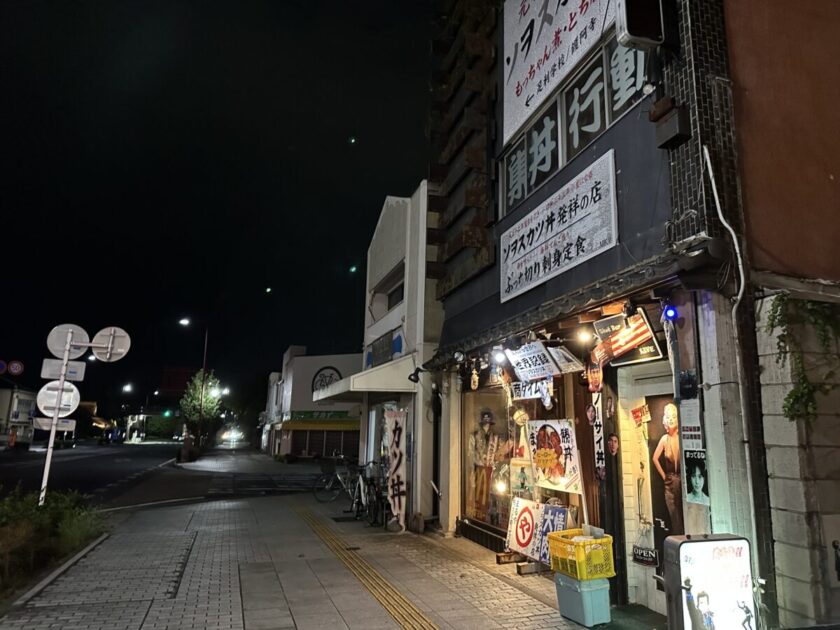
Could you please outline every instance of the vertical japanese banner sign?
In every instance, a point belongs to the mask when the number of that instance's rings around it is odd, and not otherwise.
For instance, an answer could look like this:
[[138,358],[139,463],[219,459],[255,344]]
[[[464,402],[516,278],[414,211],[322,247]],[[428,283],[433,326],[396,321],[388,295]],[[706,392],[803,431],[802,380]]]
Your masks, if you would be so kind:
[[405,529],[405,505],[407,496],[405,471],[406,465],[406,412],[399,410],[386,410],[384,415],[390,443],[389,448],[389,467],[387,481],[387,493],[392,512],[399,522],[402,529]]
[[578,494],[583,493],[578,450],[576,444],[573,420],[541,420],[528,422],[529,432],[529,444],[537,474],[536,485],[549,489]]
[[508,0],[504,3],[504,49],[502,74],[503,128],[503,140],[506,145],[527,120],[565,79],[578,63],[599,43],[601,36],[609,27],[614,18],[616,2],[607,0],[587,0],[580,2],[531,2]]
[[613,247],[617,241],[617,212],[616,207],[614,153],[612,148],[522,219],[503,233],[500,240],[500,301],[505,302],[590,259]]
[[590,413],[587,413],[587,417],[593,430],[595,469],[596,476],[599,481],[604,481],[606,478],[605,453],[605,448],[603,430],[603,412],[602,397],[600,393],[592,395],[592,408],[594,412],[594,418],[589,419]]

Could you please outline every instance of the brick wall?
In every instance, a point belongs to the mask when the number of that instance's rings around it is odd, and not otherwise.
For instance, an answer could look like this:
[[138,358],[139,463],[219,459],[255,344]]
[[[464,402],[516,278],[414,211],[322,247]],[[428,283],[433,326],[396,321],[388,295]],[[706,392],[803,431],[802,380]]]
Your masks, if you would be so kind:
[[[826,395],[817,394],[819,416],[812,422],[792,422],[782,415],[783,400],[792,387],[790,364],[780,365],[776,362],[776,335],[766,332],[766,319],[772,298],[766,298],[756,303],[757,334],[765,442],[766,443],[780,622],[783,628],[840,621],[840,566],[831,542],[840,539],[840,387]],[[827,375],[826,356],[812,330],[799,328],[797,333],[802,342],[803,357],[812,382],[828,382],[840,386],[840,374]]]
[[722,0],[676,0],[676,10],[680,47],[676,54],[666,53],[664,60],[664,94],[673,97],[677,106],[687,106],[689,113],[691,138],[671,152],[671,191],[674,216],[671,224],[670,241],[678,242],[704,232],[713,238],[722,234],[705,168],[702,147],[708,145],[717,178],[717,185],[725,215],[738,228],[738,194],[735,155],[734,122],[727,58],[726,36]]

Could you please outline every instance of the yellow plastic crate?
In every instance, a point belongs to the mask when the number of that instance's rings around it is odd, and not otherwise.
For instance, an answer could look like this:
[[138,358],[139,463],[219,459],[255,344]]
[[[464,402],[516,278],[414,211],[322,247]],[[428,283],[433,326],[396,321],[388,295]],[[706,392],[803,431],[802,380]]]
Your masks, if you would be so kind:
[[610,578],[615,576],[612,542],[612,537],[606,534],[603,538],[578,541],[573,541],[572,538],[583,535],[583,529],[571,529],[548,533],[549,552],[551,569],[578,580],[588,580],[604,578]]

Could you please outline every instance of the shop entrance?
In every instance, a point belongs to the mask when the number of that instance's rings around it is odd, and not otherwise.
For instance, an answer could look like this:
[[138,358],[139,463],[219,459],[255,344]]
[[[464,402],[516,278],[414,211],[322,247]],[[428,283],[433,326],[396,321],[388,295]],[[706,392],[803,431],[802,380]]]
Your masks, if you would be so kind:
[[669,362],[663,361],[617,368],[618,403],[617,408],[621,476],[623,489],[625,557],[632,560],[627,566],[628,600],[632,603],[639,603],[661,614],[666,614],[665,594],[653,577],[662,573],[662,544],[666,536],[683,533],[682,478],[677,410],[673,403],[673,383]]

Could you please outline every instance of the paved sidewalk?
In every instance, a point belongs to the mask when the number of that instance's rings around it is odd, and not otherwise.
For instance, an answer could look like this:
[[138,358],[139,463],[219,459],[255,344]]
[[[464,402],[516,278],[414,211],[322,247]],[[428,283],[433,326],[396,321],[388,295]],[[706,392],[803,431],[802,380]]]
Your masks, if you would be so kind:
[[[495,565],[493,553],[464,539],[446,539],[436,535],[392,534],[346,518],[342,511],[345,501],[319,505],[309,492],[206,501],[113,513],[113,534],[30,601],[0,619],[0,629],[133,630],[183,630],[380,629],[404,627],[454,629],[524,628],[582,628],[559,614],[552,580],[543,575],[517,576],[513,565]],[[208,459],[156,476],[157,481],[175,482],[184,475],[203,475],[204,483],[226,467],[221,460]],[[665,628],[658,618],[655,624],[615,622],[603,628]],[[268,458],[255,454],[246,458],[254,467],[249,474],[260,474],[257,467],[277,465]],[[209,475],[195,468],[216,466],[217,470]]]

